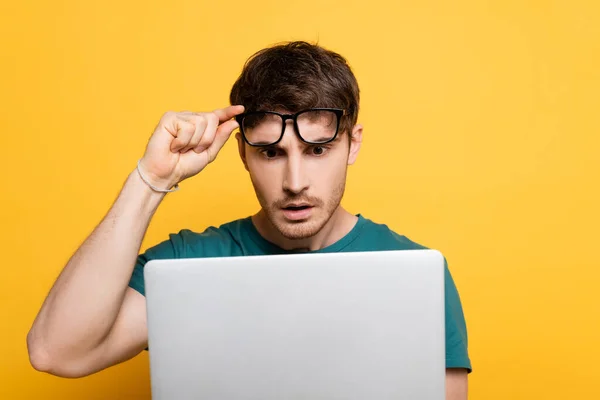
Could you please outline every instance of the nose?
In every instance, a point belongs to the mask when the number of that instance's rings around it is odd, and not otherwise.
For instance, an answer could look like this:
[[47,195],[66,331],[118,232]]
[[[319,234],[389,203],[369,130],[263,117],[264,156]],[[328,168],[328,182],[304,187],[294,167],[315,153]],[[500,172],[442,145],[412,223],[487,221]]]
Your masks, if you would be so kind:
[[301,156],[297,154],[289,154],[285,168],[286,168],[283,183],[283,190],[295,194],[299,194],[308,189],[309,185],[307,175],[303,169]]
[[302,146],[292,142],[299,141],[299,140],[296,136],[293,126],[288,124],[284,136],[284,140],[288,141],[287,146],[284,146],[288,148],[283,181],[283,190],[295,195],[299,194],[308,189],[309,185],[309,178],[305,166],[303,165]]

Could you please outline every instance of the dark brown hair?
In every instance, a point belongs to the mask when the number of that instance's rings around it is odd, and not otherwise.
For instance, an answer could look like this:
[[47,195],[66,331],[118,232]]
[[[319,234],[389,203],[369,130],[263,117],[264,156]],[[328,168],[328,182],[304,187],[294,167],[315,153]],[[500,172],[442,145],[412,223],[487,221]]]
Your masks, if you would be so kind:
[[340,122],[340,133],[345,132],[351,133],[352,128],[357,122],[359,107],[359,89],[357,81],[349,65],[344,57],[317,44],[313,44],[303,41],[281,43],[261,50],[247,60],[239,77],[233,86],[230,95],[230,104],[235,105],[244,105],[246,111],[283,109],[288,112],[296,112],[304,109],[316,107],[343,108],[347,113]]

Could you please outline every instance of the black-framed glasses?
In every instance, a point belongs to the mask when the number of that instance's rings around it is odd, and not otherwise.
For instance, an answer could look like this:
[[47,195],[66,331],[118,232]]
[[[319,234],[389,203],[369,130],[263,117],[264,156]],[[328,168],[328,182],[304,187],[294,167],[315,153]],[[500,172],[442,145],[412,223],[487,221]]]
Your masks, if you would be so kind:
[[297,135],[304,142],[310,144],[324,144],[333,141],[337,136],[342,116],[346,115],[346,110],[334,108],[311,108],[292,114],[284,114],[272,111],[255,111],[239,114],[235,118],[239,125],[243,138],[249,145],[258,147],[276,145],[282,138],[285,131],[287,120],[292,120]]

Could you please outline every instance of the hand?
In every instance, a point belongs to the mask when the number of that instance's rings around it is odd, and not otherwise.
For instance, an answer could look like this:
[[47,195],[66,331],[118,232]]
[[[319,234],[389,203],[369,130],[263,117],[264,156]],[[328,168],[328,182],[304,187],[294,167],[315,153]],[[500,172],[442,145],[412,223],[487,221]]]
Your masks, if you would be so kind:
[[185,179],[196,175],[215,159],[218,153],[230,136],[233,130],[239,127],[237,121],[231,119],[235,116],[243,112],[245,108],[241,105],[231,106],[208,113],[180,112],[168,112],[163,115],[149,141],[144,155],[141,161],[140,166],[144,174],[155,186],[166,189],[172,187]]

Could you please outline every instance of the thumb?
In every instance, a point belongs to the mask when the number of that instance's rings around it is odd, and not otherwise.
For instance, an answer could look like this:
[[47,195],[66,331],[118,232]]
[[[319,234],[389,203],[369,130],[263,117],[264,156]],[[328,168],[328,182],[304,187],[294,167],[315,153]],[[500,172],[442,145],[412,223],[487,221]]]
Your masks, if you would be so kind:
[[216,132],[215,137],[211,145],[206,150],[209,156],[209,162],[212,162],[216,157],[218,153],[224,145],[229,138],[231,134],[240,125],[234,120],[229,120],[219,126]]

